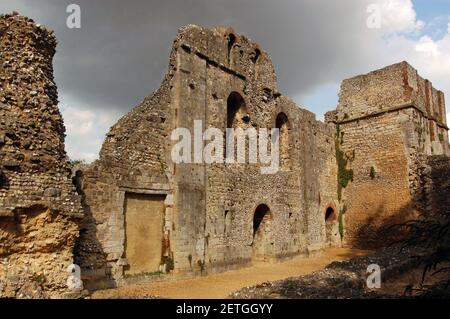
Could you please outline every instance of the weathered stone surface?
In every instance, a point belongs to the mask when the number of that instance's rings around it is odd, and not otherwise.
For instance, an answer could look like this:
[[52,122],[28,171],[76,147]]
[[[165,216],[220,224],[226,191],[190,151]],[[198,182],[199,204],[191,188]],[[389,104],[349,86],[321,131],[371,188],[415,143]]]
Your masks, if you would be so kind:
[[442,155],[433,155],[435,156],[422,157],[421,160],[416,167],[416,172],[417,176],[414,190],[415,190],[414,196],[416,200],[416,208],[426,216],[431,217],[438,220],[444,218],[449,215],[450,203],[450,157]]
[[[83,172],[80,182],[90,215],[85,221],[86,232],[79,240],[80,255],[86,256],[89,249],[94,249],[98,257],[81,258],[79,262],[87,269],[105,269],[105,276],[119,284],[123,274],[126,242],[125,229],[127,194],[164,194],[171,199],[166,203],[161,262],[172,260],[175,270],[197,272],[223,270],[244,265],[256,259],[255,251],[261,251],[264,259],[286,258],[342,242],[351,245],[369,247],[386,244],[386,239],[379,233],[380,227],[416,216],[418,199],[413,196],[422,182],[422,175],[417,172],[427,154],[449,154],[443,95],[435,89],[405,62],[343,81],[338,109],[326,115],[326,124],[316,121],[314,114],[300,108],[278,92],[275,73],[269,57],[259,46],[228,28],[207,29],[195,26],[187,26],[180,29],[170,56],[169,70],[160,88],[120,120],[109,132],[101,150],[100,159]],[[173,129],[181,127],[193,130],[194,120],[200,120],[203,127],[240,127],[273,128],[282,117],[287,129],[281,132],[280,171],[272,175],[260,175],[260,165],[176,164],[172,162],[170,135]],[[269,212],[264,225],[265,240],[264,244],[254,244],[255,236],[253,228],[254,217],[261,204]],[[236,118],[229,120],[226,114],[230,99],[241,103]]]
[[73,246],[78,233],[78,223],[83,214],[79,197],[70,179],[70,167],[64,148],[64,128],[62,119],[57,106],[57,91],[53,79],[52,59],[55,52],[56,41],[52,33],[44,28],[38,26],[30,19],[13,14],[0,16],[0,98],[2,102],[0,106],[0,261],[0,297],[39,298],[51,297],[67,290],[66,280],[69,275],[66,271],[67,266],[73,262]]
[[[336,169],[334,157],[334,126],[317,121],[314,114],[299,107],[278,92],[275,73],[270,57],[259,46],[230,28],[204,28],[191,25],[181,28],[172,48],[168,72],[160,88],[111,128],[101,149],[100,158],[80,174],[80,187],[83,191],[89,212],[83,227],[86,231],[80,238],[79,245],[80,263],[84,269],[105,269],[106,275],[120,283],[125,265],[120,258],[125,257],[125,229],[127,194],[162,194],[166,196],[161,259],[166,266],[172,263],[175,271],[203,272],[230,269],[248,264],[256,257],[253,242],[253,219],[258,205],[267,205],[271,213],[265,228],[265,238],[261,248],[265,259],[289,258],[334,243],[339,244],[336,219],[329,219],[332,226],[326,234],[325,213],[328,207],[337,207],[336,192]],[[284,118],[281,141],[281,167],[279,173],[266,175],[260,173],[261,164],[175,164],[171,158],[171,149],[175,142],[170,140],[171,131],[179,126],[193,130],[194,120],[201,121],[203,128],[215,127],[224,131],[227,126],[227,105],[232,98],[245,104],[232,125],[241,127],[272,128],[277,125],[277,117]]]

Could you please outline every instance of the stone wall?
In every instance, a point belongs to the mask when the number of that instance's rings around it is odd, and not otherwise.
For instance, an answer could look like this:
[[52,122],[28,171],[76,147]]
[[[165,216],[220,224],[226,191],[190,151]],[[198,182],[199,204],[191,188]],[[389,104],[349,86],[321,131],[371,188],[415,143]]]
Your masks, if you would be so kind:
[[383,227],[415,217],[417,215],[415,195],[422,180],[418,170],[426,155],[440,154],[449,155],[447,129],[443,93],[433,88],[428,80],[423,80],[409,64],[403,62],[346,80],[342,82],[337,110],[326,115],[327,121],[336,123],[337,130],[337,144],[343,156],[336,161],[341,169],[339,175],[342,191],[341,202],[344,209],[342,213],[341,234],[349,245],[372,248],[385,244],[385,238],[380,232]]
[[427,211],[438,215],[439,216],[447,215],[448,216],[450,208],[450,159],[449,157],[440,155],[441,156],[433,156],[428,158],[427,162],[430,167],[429,175],[432,182],[432,186],[427,190],[428,197],[426,202],[427,204]]
[[450,207],[450,157],[442,155],[435,155],[433,156],[426,156],[421,158],[420,164],[417,168],[420,182],[417,184],[415,196],[417,209],[427,217],[431,217],[434,219],[440,219],[444,216],[444,220],[448,216]]
[[[126,244],[124,199],[127,193],[153,194],[166,194],[164,234],[160,241],[164,251],[161,257],[162,270],[173,264],[175,272],[190,272],[219,271],[249,264],[254,260],[254,215],[259,205],[266,205],[271,212],[265,220],[264,258],[270,260],[303,255],[337,241],[336,218],[330,220],[335,229],[326,236],[325,213],[328,207],[336,208],[336,171],[334,157],[334,126],[316,121],[314,114],[300,108],[278,92],[275,73],[270,58],[257,44],[227,28],[208,29],[194,26],[180,28],[170,56],[169,70],[160,88],[111,128],[103,145],[99,160],[79,174],[80,187],[85,195],[85,205],[88,212],[78,246],[79,261],[88,279],[104,281],[104,277],[112,279],[114,285],[120,283],[128,262],[123,250]],[[234,98],[242,106],[231,123],[232,127],[274,128],[277,124],[277,117],[283,118],[282,167],[276,174],[260,174],[261,164],[173,163],[170,152],[175,142],[169,138],[174,128],[186,128],[194,133],[194,121],[200,121],[202,128],[214,127],[224,131],[229,121],[227,109]]]
[[64,147],[64,128],[62,118],[57,106],[57,89],[53,79],[52,59],[55,52],[56,41],[52,33],[27,18],[14,14],[0,16],[0,214],[0,297],[47,297],[56,295],[67,290],[66,281],[68,274],[66,268],[73,263],[73,246],[78,233],[78,223],[83,216],[80,200],[70,178],[71,171]]

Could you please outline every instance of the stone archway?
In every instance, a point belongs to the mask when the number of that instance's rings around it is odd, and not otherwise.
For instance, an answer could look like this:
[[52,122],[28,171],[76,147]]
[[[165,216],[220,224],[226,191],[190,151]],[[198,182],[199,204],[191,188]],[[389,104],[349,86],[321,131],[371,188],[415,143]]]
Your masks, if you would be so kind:
[[325,211],[324,220],[325,218],[325,234],[326,238],[325,238],[327,243],[330,244],[333,242],[333,238],[335,230],[337,215],[335,206],[333,204],[329,204],[331,205],[328,205]]
[[227,99],[227,128],[243,128],[249,121],[249,117],[247,113],[246,103],[243,97],[237,92],[234,91],[230,93]]
[[270,227],[270,222],[272,219],[272,214],[269,207],[264,204],[259,204],[255,210],[253,216],[253,240],[252,244],[253,252],[253,259],[260,260],[264,260],[267,255],[269,248],[271,244]]

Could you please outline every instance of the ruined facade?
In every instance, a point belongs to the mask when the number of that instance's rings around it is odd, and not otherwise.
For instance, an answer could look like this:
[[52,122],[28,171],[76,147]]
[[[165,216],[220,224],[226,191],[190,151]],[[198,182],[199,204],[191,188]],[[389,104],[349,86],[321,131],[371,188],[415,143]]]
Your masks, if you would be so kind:
[[0,17],[0,199],[0,296],[13,297],[49,297],[60,294],[67,289],[66,280],[68,276],[66,269],[73,261],[73,246],[78,233],[78,223],[83,216],[80,199],[70,177],[71,171],[64,147],[64,127],[62,118],[57,106],[57,90],[53,78],[52,58],[55,52],[56,40],[51,32],[34,24],[32,20],[14,14]]
[[[317,121],[314,114],[298,106],[278,91],[274,67],[267,53],[255,43],[230,28],[206,28],[190,25],[180,29],[171,51],[168,70],[159,89],[119,120],[108,132],[97,161],[78,171],[72,181],[64,146],[64,127],[57,106],[57,94],[51,64],[56,42],[52,34],[27,18],[8,15],[0,18],[0,115],[0,257],[3,263],[0,269],[0,296],[27,296],[25,288],[60,293],[66,288],[67,266],[73,262],[81,266],[82,279],[88,288],[97,288],[126,283],[126,279],[138,275],[172,272],[198,274],[242,267],[256,261],[270,261],[308,255],[330,245],[348,245],[360,247],[376,247],[381,244],[378,231],[382,226],[413,216],[422,210],[434,210],[446,195],[447,175],[435,173],[449,168],[448,130],[445,120],[444,96],[405,62],[343,81],[337,110],[326,114],[325,123]],[[202,160],[191,163],[178,163],[172,159],[174,146],[179,141],[171,136],[176,128],[185,128],[194,134],[200,123],[200,134],[211,126],[225,132],[226,128],[279,128],[279,170],[272,174],[260,174],[264,163],[206,163]],[[199,146],[192,142],[192,150]]]
[[[97,278],[105,276],[118,282],[135,268],[142,273],[174,268],[176,272],[199,272],[229,269],[262,259],[268,260],[303,255],[332,244],[374,248],[384,244],[380,228],[418,215],[419,192],[423,190],[420,170],[428,155],[449,153],[443,93],[436,90],[406,62],[390,66],[372,73],[343,81],[337,110],[326,114],[326,125],[316,120],[313,114],[300,108],[278,92],[274,70],[269,57],[258,45],[226,28],[208,29],[188,25],[180,30],[171,53],[169,70],[160,89],[118,122],[110,131],[101,151],[100,159],[84,172],[81,181],[92,219],[86,223],[84,235],[80,242],[81,252],[90,257],[79,262]],[[201,121],[203,128],[216,127],[224,131],[226,127],[280,128],[280,171],[272,175],[261,175],[258,164],[176,164],[170,159],[173,146],[170,136],[173,129],[182,127],[194,131],[194,120]],[[158,212],[157,232],[132,219],[136,211]],[[127,238],[139,232],[154,232],[155,237],[144,244]],[[142,257],[148,261],[153,259],[153,266],[142,266],[138,260],[143,251],[153,251],[155,255]],[[87,253],[93,242],[99,255]]]
[[[275,73],[269,56],[256,44],[228,28],[207,29],[195,26],[188,26],[180,29],[171,51],[169,70],[160,88],[111,128],[100,152],[100,159],[83,172],[80,181],[89,211],[79,244],[80,263],[87,277],[105,276],[118,280],[124,275],[140,272],[149,273],[173,267],[176,272],[195,272],[223,270],[248,264],[255,260],[287,258],[308,253],[338,240],[337,228],[325,227],[325,211],[330,210],[328,222],[335,226],[335,211],[337,206],[334,126],[317,121],[314,114],[298,107],[290,100],[278,92]],[[261,164],[229,164],[173,163],[170,153],[175,142],[171,140],[171,132],[176,128],[186,128],[192,131],[196,120],[201,122],[203,128],[214,127],[224,132],[226,127],[280,128],[280,170],[275,174],[260,174]],[[153,214],[158,216],[155,229],[144,222],[143,214]],[[151,238],[132,240],[138,232],[150,234]],[[148,264],[140,260],[145,251],[150,253],[145,259]],[[136,217],[136,209],[140,210],[141,217]],[[156,243],[157,249],[151,249]]]

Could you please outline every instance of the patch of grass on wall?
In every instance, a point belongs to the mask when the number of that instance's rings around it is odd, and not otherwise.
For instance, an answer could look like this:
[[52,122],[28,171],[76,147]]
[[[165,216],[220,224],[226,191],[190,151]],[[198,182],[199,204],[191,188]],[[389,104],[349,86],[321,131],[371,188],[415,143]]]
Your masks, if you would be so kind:
[[172,255],[170,256],[163,257],[162,262],[163,266],[165,263],[165,269],[166,273],[167,273],[171,272],[174,268],[174,261]]
[[335,148],[336,150],[336,158],[338,169],[337,184],[337,190],[338,200],[341,201],[342,195],[342,189],[348,186],[349,181],[353,180],[353,170],[346,168],[348,162],[345,158],[344,153],[340,148],[342,141],[342,136],[339,124],[337,124],[336,127]]

